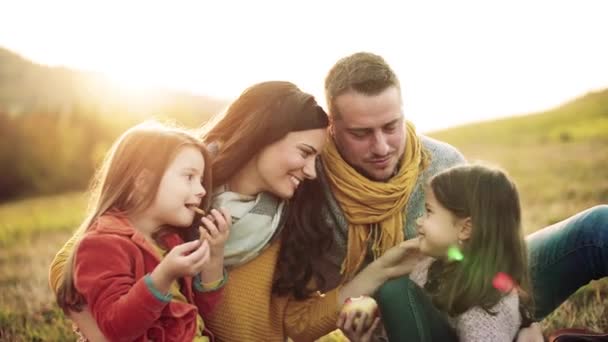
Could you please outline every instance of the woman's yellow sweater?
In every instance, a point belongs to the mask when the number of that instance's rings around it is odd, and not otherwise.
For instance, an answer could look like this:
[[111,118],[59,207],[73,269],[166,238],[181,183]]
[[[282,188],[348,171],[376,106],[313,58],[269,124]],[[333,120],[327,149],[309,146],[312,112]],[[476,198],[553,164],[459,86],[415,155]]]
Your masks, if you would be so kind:
[[338,289],[334,289],[322,296],[318,296],[304,301],[297,301],[292,298],[272,295],[273,278],[281,244],[279,240],[274,242],[258,256],[247,263],[229,270],[229,278],[224,288],[222,300],[209,317],[204,317],[206,325],[214,334],[218,341],[230,342],[267,341],[285,342],[288,336],[295,341],[312,341],[335,330],[338,313],[337,299]]

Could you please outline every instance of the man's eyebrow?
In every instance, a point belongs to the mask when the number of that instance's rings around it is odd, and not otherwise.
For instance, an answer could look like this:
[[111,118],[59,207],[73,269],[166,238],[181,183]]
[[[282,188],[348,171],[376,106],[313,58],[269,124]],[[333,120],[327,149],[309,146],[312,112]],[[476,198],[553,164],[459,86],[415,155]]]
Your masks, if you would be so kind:
[[356,128],[348,128],[346,129],[350,132],[361,133],[367,132],[373,130],[370,128],[363,128],[365,127],[360,128],[354,127]]
[[316,154],[318,152],[317,149],[310,145],[305,143],[301,143],[300,146],[306,147],[308,149],[312,152]]
[[383,125],[383,127],[392,125],[398,123],[401,119],[401,117],[397,118]]
[[[347,128],[348,131],[353,132],[361,132],[372,131],[373,129],[374,128],[366,127],[350,127],[352,128]],[[396,124],[397,123],[403,118],[400,116],[382,125],[382,127],[384,127]]]

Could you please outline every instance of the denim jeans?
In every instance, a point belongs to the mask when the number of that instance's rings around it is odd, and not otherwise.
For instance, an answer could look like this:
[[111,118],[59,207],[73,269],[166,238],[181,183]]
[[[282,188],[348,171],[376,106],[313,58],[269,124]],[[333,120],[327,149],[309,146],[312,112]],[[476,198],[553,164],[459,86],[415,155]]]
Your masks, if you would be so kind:
[[390,342],[409,341],[442,341],[447,342],[458,341],[457,335],[449,324],[446,315],[436,309],[422,289],[406,276],[388,281],[379,289],[375,296],[379,306],[383,324]]
[[593,280],[608,276],[608,204],[593,207],[565,220],[531,234],[526,239],[529,258],[529,268],[532,280],[533,290],[536,307],[535,318],[540,320],[550,313],[578,289]]

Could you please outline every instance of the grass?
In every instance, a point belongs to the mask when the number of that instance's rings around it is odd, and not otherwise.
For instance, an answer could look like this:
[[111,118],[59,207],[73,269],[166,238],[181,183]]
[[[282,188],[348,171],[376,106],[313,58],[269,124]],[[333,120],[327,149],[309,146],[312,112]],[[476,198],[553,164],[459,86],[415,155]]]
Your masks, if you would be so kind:
[[59,246],[67,239],[83,217],[86,203],[83,193],[69,193],[60,195],[21,200],[0,205],[0,341],[75,341],[75,335],[60,309],[56,306],[47,281],[48,267]]
[[0,205],[0,248],[5,248],[18,243],[29,242],[49,233],[65,231],[74,229],[79,223],[83,217],[86,204],[84,194],[77,192],[63,194],[47,197],[25,199]]
[[70,323],[66,320],[60,309],[54,304],[54,300],[47,281],[48,269],[50,262],[60,246],[71,234],[70,227],[66,227],[64,231],[53,230],[36,238],[27,239],[26,242],[13,245],[7,248],[0,249],[0,341],[75,341],[75,335],[72,331]]

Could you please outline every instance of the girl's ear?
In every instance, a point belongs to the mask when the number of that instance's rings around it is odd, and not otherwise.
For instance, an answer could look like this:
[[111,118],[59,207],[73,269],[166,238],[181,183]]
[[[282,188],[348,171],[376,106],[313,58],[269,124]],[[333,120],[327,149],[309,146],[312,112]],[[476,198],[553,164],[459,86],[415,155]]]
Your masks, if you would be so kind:
[[470,239],[472,232],[472,222],[471,217],[467,217],[467,218],[462,219],[460,223],[460,230],[458,235],[458,239],[461,241],[465,241]]

